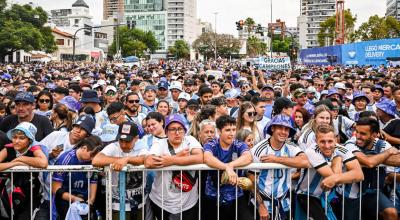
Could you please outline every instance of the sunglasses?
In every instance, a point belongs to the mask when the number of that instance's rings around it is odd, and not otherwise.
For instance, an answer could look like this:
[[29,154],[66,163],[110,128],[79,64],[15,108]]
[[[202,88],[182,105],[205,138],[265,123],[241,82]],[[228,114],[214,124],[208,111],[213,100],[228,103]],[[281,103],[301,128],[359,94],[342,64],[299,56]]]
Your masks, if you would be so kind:
[[39,102],[42,103],[50,103],[51,100],[49,99],[39,99]]
[[249,117],[253,117],[256,116],[257,113],[255,112],[247,112],[247,113]]
[[141,101],[139,100],[128,100],[128,103],[132,104],[135,103],[139,103]]
[[108,96],[114,96],[117,94],[113,91],[110,91],[105,94]]

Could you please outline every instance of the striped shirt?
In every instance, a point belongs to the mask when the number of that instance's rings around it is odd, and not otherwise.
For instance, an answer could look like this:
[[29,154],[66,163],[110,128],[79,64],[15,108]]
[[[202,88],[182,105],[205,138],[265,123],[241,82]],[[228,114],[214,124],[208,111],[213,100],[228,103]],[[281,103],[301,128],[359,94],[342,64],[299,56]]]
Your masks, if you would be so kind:
[[[273,169],[271,170],[261,170],[261,172],[258,176],[257,183],[257,188],[264,197],[276,199],[280,200],[282,208],[286,211],[289,210],[290,202],[289,197],[286,197],[289,190],[291,186],[291,179],[292,169]],[[273,149],[270,144],[270,139],[265,139],[252,148],[251,152],[253,156],[253,162],[257,163],[261,163],[261,157],[267,155],[273,155],[279,157],[287,157],[291,158],[295,157],[303,152],[296,146],[292,144],[286,143],[278,150]],[[272,211],[272,206],[271,201],[266,201],[265,204],[268,208],[269,211]]]
[[320,197],[324,192],[320,185],[323,178],[318,172],[317,170],[325,166],[330,166],[332,161],[335,157],[339,156],[343,158],[343,162],[344,164],[352,160],[356,159],[354,155],[348,150],[342,146],[337,145],[331,157],[325,157],[322,153],[317,145],[315,145],[306,149],[305,152],[313,168],[306,169],[302,169],[301,176],[297,188],[297,194],[310,194],[311,196]]
[[302,131],[300,136],[298,140],[298,144],[301,150],[305,151],[310,146],[314,146],[316,143],[316,139],[314,131],[310,128],[307,128],[303,131]]

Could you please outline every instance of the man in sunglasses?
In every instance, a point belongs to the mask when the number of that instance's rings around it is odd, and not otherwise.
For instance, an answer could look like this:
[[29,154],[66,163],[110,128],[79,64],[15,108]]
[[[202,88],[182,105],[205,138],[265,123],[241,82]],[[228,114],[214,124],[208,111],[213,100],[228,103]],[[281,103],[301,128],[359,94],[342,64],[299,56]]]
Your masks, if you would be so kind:
[[128,121],[133,122],[134,122],[137,124],[141,124],[146,115],[143,111],[143,109],[141,105],[140,104],[140,99],[138,94],[133,92],[128,94],[127,95],[124,103],[125,109],[125,115]]
[[105,90],[105,94],[104,99],[105,97],[106,106],[108,106],[112,103],[116,102],[118,100],[117,89],[113,86],[107,86]]

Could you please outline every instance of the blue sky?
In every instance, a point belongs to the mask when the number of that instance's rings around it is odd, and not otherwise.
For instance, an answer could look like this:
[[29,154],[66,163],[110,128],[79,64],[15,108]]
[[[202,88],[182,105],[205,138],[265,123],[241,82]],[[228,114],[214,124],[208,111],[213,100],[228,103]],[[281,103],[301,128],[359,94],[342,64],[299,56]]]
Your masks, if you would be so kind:
[[[218,33],[226,33],[235,34],[237,33],[235,23],[237,21],[249,17],[253,17],[257,23],[261,23],[265,26],[270,20],[270,0],[249,0],[245,1],[241,0],[198,0],[198,17],[204,21],[208,21],[214,24],[214,12],[219,12],[217,18],[217,29]],[[349,8],[358,16],[357,26],[366,21],[369,16],[377,14],[380,16],[384,16],[386,8],[386,1],[382,0],[346,0],[345,8]],[[300,7],[300,0],[273,0],[273,20],[279,18],[287,23],[288,26],[296,26]],[[32,2],[43,7],[43,8],[47,10],[65,8],[70,8],[72,4],[75,0],[9,0],[9,2],[22,3]],[[99,24],[102,18],[102,0],[85,0],[90,7],[90,12],[93,17],[96,24]]]

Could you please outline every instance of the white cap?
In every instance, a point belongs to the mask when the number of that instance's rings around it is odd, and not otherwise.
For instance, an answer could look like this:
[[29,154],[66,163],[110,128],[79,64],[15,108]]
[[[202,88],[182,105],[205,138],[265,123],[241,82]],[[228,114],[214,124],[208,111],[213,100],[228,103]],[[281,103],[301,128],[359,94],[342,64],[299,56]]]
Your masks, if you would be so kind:
[[169,90],[176,89],[182,91],[183,91],[182,87],[182,83],[179,81],[172,81],[169,87]]
[[181,92],[178,97],[178,101],[180,99],[186,99],[184,100],[189,101],[191,97],[189,96],[191,95],[185,92]]
[[79,76],[75,76],[72,80],[72,81],[76,81],[80,82],[81,81],[81,77]]
[[111,90],[115,92],[117,92],[117,89],[113,86],[107,86],[105,90],[105,94],[106,93]]
[[98,80],[97,83],[98,84],[102,86],[106,85],[107,84],[106,81],[102,80]]
[[98,84],[94,84],[92,87],[92,89],[95,89],[100,87],[102,86]]
[[346,89],[344,83],[338,82],[333,86],[337,89]]

